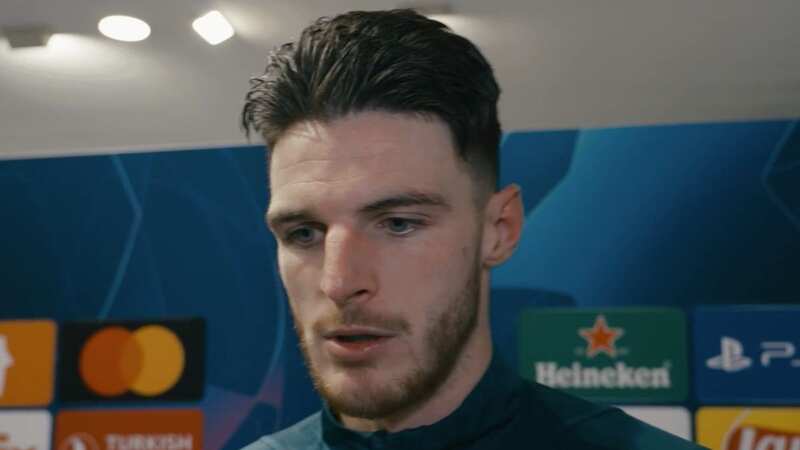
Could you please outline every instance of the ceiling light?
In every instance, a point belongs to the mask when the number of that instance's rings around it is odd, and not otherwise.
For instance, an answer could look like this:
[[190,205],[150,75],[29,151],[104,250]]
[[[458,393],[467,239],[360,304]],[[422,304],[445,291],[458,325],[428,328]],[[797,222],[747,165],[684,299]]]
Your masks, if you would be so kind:
[[222,14],[218,11],[214,10],[196,19],[192,24],[193,29],[204,39],[211,45],[216,45],[228,39],[234,35],[234,29]]
[[50,28],[46,26],[21,26],[17,27],[1,27],[2,34],[6,37],[11,48],[38,47],[46,46],[52,34]]
[[150,26],[144,21],[134,17],[119,15],[112,15],[104,18],[99,21],[98,26],[99,31],[104,35],[112,39],[128,42],[135,42],[144,40],[151,34]]

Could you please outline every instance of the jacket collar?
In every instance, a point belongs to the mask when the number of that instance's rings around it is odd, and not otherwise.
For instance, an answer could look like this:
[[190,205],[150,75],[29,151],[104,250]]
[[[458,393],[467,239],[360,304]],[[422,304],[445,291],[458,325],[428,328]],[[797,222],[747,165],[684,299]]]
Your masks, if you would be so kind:
[[366,433],[354,431],[346,428],[337,420],[326,404],[322,412],[322,432],[325,443],[333,449],[398,449],[435,450],[458,447],[459,443],[464,445],[481,437],[491,429],[496,428],[511,420],[520,406],[518,391],[522,385],[523,381],[502,362],[495,352],[489,366],[478,384],[453,413],[434,424],[392,433],[381,431]]

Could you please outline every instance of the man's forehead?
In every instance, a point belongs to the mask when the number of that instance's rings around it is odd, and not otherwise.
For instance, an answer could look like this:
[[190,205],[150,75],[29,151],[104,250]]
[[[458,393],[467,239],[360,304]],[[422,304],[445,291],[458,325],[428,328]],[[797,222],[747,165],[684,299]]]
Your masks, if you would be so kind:
[[[269,209],[294,209],[299,207],[316,209],[325,208],[332,208],[355,211],[380,199],[402,196],[413,193],[446,198],[452,197],[455,186],[446,182],[440,177],[412,172],[397,167],[383,166],[365,173],[361,170],[344,168],[340,171],[315,170],[312,166],[309,170],[296,170],[291,179],[285,177],[274,183],[272,188]],[[306,165],[298,165],[297,169],[310,167]]]
[[[392,113],[377,111],[369,111],[351,114],[331,120],[308,120],[295,123],[285,131],[275,145],[276,154],[281,147],[294,147],[300,144],[309,147],[313,146],[314,150],[333,152],[350,155],[370,156],[393,147],[426,146],[443,150],[441,154],[455,154],[449,129],[445,123],[436,118],[400,113]],[[290,162],[293,158],[293,154],[283,154],[281,158]],[[295,153],[296,158],[301,158]]]
[[270,168],[270,182],[273,189],[288,183],[317,177],[320,181],[340,179],[346,179],[355,172],[362,176],[371,175],[383,175],[404,170],[419,170],[431,169],[439,171],[449,168],[455,168],[457,158],[446,126],[440,122],[403,114],[368,112],[347,116],[330,122],[306,121],[294,125],[281,137],[272,150]]
[[271,158],[270,177],[272,203],[271,207],[299,202],[312,203],[327,200],[345,203],[360,203],[376,196],[415,191],[433,192],[446,196],[465,182],[465,173],[459,163],[450,139],[449,130],[443,123],[426,120],[412,116],[383,113],[362,113],[328,123],[304,122],[293,126],[276,144]]

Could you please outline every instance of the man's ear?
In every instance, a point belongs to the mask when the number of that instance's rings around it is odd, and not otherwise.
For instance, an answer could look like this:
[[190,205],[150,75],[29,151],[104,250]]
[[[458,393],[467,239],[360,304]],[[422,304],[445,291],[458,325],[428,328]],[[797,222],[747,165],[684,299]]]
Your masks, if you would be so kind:
[[505,262],[513,253],[519,241],[524,220],[524,210],[521,191],[519,185],[511,184],[491,196],[487,202],[485,210],[485,220],[483,234],[482,260],[484,268],[490,268]]

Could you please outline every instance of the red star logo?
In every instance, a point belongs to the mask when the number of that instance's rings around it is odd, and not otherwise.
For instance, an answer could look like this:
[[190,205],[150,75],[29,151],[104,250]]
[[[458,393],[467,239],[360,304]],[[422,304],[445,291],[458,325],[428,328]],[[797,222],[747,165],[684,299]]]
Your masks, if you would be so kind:
[[578,334],[587,341],[588,346],[586,352],[587,357],[592,358],[600,352],[604,352],[612,357],[616,357],[617,351],[615,345],[615,341],[621,337],[624,333],[623,328],[609,328],[605,316],[601,314],[596,317],[594,324],[591,328],[580,328]]

